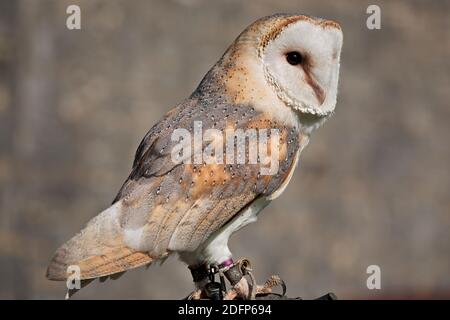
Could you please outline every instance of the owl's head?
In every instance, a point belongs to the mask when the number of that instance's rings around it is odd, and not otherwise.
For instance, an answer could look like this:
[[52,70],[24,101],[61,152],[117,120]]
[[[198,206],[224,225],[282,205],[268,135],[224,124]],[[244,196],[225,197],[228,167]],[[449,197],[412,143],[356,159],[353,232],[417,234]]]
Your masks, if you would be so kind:
[[340,55],[343,37],[340,26],[335,22],[301,16],[286,16],[281,24],[275,24],[274,28],[270,28],[261,37],[258,49],[258,55],[262,60],[266,78],[273,86],[278,96],[284,103],[301,112],[322,115],[328,114],[334,110],[336,102],[340,60]]
[[255,22],[242,32],[218,63],[226,73],[228,91],[233,92],[236,102],[246,102],[260,104],[275,103],[275,100],[300,113],[319,116],[326,116],[334,110],[336,103],[340,58],[343,36],[340,26],[336,22],[300,15],[283,15],[279,14],[263,18]]

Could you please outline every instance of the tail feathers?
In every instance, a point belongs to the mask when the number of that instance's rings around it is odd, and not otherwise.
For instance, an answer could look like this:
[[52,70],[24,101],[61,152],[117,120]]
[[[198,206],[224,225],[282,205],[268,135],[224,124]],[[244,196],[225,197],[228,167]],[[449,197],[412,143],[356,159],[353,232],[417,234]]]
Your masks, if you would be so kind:
[[124,271],[142,266],[151,263],[153,259],[146,253],[137,252],[127,247],[120,247],[118,248],[110,248],[103,250],[102,255],[94,255],[80,260],[68,259],[67,251],[64,247],[57,251],[47,270],[47,278],[51,280],[57,280],[62,281],[67,279],[75,269],[68,268],[72,266],[78,267],[80,280],[85,280],[108,276],[114,279],[120,276]]
[[118,221],[121,211],[121,202],[118,202],[91,220],[83,230],[57,250],[47,270],[47,278],[51,280],[66,280],[70,275],[78,273],[80,280],[92,279],[116,274],[124,271],[151,263],[153,259],[148,253],[134,250],[125,245],[123,241],[123,232]]

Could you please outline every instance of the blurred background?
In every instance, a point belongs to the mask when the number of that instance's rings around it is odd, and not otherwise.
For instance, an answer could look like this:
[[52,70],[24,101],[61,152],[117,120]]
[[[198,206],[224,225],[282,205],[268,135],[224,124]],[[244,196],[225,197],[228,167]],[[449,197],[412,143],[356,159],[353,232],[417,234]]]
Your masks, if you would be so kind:
[[[46,266],[57,247],[76,233],[92,217],[109,205],[130,170],[135,150],[144,134],[163,114],[193,91],[203,76],[244,28],[259,17],[279,12],[302,13],[336,20],[342,25],[344,36],[339,97],[335,116],[313,135],[311,142],[302,155],[300,166],[285,193],[261,214],[259,220],[234,236],[230,245],[236,257],[248,256],[254,264],[256,277],[262,282],[271,274],[279,274],[287,283],[288,295],[314,298],[333,290],[339,298],[450,298],[450,124],[450,1],[313,1],[291,0],[233,1],[181,0],[159,1],[91,0],[87,1],[25,0],[1,0],[0,5],[0,298],[13,299],[64,298],[65,283],[45,280]],[[188,294],[193,287],[187,267],[170,257],[164,265],[128,272],[119,280],[93,283],[76,295],[75,299],[178,299]],[[81,30],[68,31],[66,9],[71,3],[81,6]],[[381,30],[368,30],[366,9],[372,3],[381,7]],[[378,265],[381,269],[381,290],[367,290],[368,265]]]

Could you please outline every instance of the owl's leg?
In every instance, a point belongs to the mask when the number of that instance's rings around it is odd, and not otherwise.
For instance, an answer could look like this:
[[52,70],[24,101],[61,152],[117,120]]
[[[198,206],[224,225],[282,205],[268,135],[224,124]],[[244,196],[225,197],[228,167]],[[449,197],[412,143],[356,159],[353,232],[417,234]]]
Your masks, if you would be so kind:
[[245,277],[248,273],[249,263],[247,259],[241,259],[234,263],[231,258],[223,262],[219,267],[219,271],[223,273],[230,283],[231,283],[232,287],[224,296],[224,300],[229,300],[240,299],[245,300],[254,299],[253,288],[252,286]]
[[[250,266],[250,262],[246,259],[241,259],[234,263],[223,271],[225,275],[233,286],[232,289],[227,292],[224,299],[231,300],[238,298],[246,300],[248,299],[253,300],[260,295],[266,295],[272,293],[274,288],[281,285],[283,291],[281,296],[285,296],[286,288],[284,281],[279,276],[273,275],[262,285],[257,285]],[[245,275],[250,278],[250,282],[246,279]]]
[[209,269],[207,265],[203,264],[199,266],[189,266],[193,279],[196,288],[192,293],[188,295],[187,300],[198,300],[207,298],[207,295],[205,291],[205,286],[207,285],[209,278],[208,280]]
[[[241,273],[234,272],[234,269],[230,268],[226,270],[229,279],[233,286],[228,292],[226,292],[225,277],[223,270],[225,268],[223,264],[221,269],[217,266],[208,266],[206,263],[199,266],[189,266],[196,288],[196,289],[185,298],[187,300],[198,300],[202,299],[219,300],[223,299],[228,300],[240,299],[247,300],[250,296],[250,287],[246,278],[243,277]],[[215,281],[215,275],[218,273],[220,282]],[[227,267],[232,267],[232,261],[230,258],[231,263],[227,264]]]
[[[276,286],[281,285],[284,297],[286,286],[279,276],[272,276],[262,285],[257,285],[250,266],[250,262],[246,259],[240,259],[235,262],[230,258],[217,266],[208,266],[206,263],[199,266],[189,266],[193,279],[197,289],[192,292],[186,299],[191,300],[207,299],[218,300],[222,299],[227,300],[253,300],[258,296],[270,294]],[[227,278],[232,287],[226,292],[224,278]],[[215,281],[214,274],[219,273],[220,283]]]

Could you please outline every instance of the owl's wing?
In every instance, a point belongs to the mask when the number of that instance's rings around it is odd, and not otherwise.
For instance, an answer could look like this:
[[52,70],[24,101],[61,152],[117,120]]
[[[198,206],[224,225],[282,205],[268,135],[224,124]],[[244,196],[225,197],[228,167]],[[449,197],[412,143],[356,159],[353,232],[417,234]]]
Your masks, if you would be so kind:
[[[291,173],[299,143],[296,131],[276,123],[265,114],[258,114],[253,108],[241,106],[219,105],[211,107],[204,107],[190,100],[171,111],[156,125],[146,135],[138,148],[131,173],[119,192],[111,208],[92,220],[82,232],[63,246],[58,252],[66,253],[53,260],[65,268],[69,264],[76,264],[80,266],[82,279],[94,278],[123,271],[162,258],[175,251],[193,251],[212,234],[217,231],[258,197],[269,195],[277,190]],[[260,175],[261,164],[222,164],[214,163],[192,164],[178,163],[172,160],[172,150],[179,141],[172,141],[171,136],[175,129],[183,128],[192,133],[199,120],[203,129],[214,128],[224,133],[226,129],[247,129],[278,128],[280,133],[279,156],[279,169],[275,175]],[[218,141],[214,138],[201,144],[201,153],[211,146]],[[196,137],[191,136],[192,143]]]

